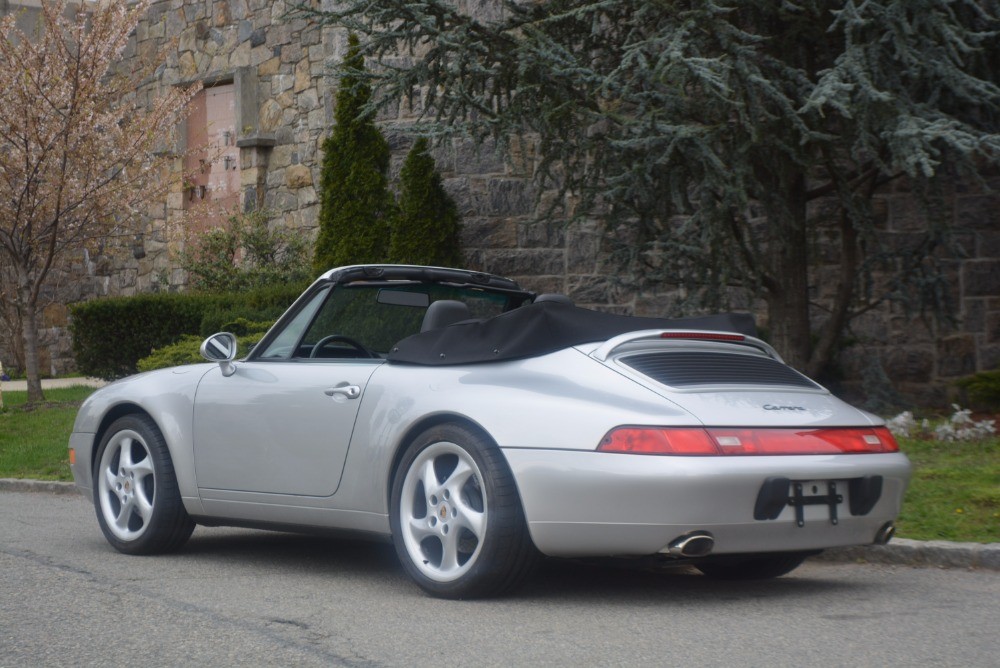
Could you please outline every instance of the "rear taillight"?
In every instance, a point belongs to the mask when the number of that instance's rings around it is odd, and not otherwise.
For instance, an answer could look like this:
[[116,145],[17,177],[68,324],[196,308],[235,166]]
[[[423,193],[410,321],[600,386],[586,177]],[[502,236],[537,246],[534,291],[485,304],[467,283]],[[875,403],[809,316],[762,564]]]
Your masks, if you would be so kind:
[[886,427],[868,428],[800,428],[796,429],[724,428],[688,428],[620,427],[609,432],[600,442],[597,451],[622,453],[693,456],[739,455],[800,455],[888,453],[898,451],[898,445]]
[[697,455],[714,455],[719,454],[714,442],[704,429],[621,427],[610,431],[602,440],[598,448],[599,451],[641,454]]

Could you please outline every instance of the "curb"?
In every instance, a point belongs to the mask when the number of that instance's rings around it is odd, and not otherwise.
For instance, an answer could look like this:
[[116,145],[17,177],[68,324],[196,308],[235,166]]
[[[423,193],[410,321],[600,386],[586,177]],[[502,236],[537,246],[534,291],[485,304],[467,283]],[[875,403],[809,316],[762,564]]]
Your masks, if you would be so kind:
[[874,545],[828,549],[814,559],[837,562],[855,562],[925,567],[1000,570],[1000,543],[985,544],[965,542],[933,541],[919,541],[900,538],[895,538],[890,544],[883,546]]
[[74,484],[70,482],[48,481],[25,479],[0,478],[0,492],[42,492],[54,494],[75,494],[79,493]]
[[[832,562],[847,562],[898,565],[920,567],[979,569],[1000,571],[1000,543],[981,544],[977,543],[938,541],[920,541],[898,538],[884,546],[860,546],[828,549],[814,559]],[[66,482],[0,478],[0,492],[39,492],[65,495],[78,493],[74,483]]]

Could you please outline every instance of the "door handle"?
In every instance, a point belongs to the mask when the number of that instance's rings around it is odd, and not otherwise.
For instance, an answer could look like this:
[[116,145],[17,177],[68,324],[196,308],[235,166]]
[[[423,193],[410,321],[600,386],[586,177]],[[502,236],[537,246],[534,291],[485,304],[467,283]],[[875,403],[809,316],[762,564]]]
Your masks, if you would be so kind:
[[324,394],[331,397],[338,395],[344,396],[348,399],[357,399],[361,393],[361,388],[356,385],[341,385],[324,390]]

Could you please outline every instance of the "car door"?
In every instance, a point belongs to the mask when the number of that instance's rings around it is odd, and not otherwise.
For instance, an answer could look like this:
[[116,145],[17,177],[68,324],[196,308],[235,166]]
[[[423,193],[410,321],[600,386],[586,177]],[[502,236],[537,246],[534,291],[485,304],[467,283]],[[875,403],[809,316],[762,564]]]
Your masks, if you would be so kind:
[[332,496],[338,488],[363,393],[374,371],[383,363],[382,356],[361,342],[376,340],[383,331],[376,290],[321,286],[305,296],[247,360],[209,371],[201,380],[195,399],[193,426],[196,476],[203,498],[232,498],[232,492],[319,497]]
[[380,362],[375,360],[256,362],[238,363],[232,376],[224,377],[220,369],[213,369],[201,380],[196,397],[194,419],[196,475],[204,496],[212,497],[210,490],[219,490],[320,497],[333,495],[338,487],[364,388]]

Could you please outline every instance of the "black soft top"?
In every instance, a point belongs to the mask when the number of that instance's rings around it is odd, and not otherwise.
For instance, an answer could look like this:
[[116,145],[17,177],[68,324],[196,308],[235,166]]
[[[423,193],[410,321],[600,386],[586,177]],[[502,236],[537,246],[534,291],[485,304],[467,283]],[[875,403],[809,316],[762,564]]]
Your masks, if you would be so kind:
[[677,319],[646,318],[605,313],[556,302],[540,302],[527,305],[485,320],[471,320],[413,335],[399,341],[387,356],[388,362],[438,366],[495,362],[539,356],[579,344],[602,341],[628,332],[651,329],[685,329],[732,332],[757,336],[753,315],[746,313],[732,313]]

